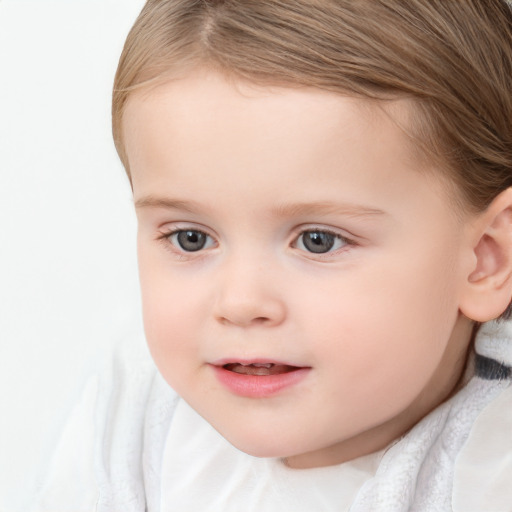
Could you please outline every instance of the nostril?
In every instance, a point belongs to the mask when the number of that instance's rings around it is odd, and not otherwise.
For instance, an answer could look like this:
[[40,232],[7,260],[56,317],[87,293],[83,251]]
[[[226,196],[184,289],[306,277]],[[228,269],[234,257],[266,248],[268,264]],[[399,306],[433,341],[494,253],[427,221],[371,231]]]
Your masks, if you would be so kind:
[[257,317],[252,319],[248,321],[236,320],[231,319],[233,318],[220,317],[219,319],[222,324],[228,324],[251,325],[259,325],[264,324],[269,322],[271,320],[267,317],[266,317],[260,316],[262,317]]
[[279,300],[273,297],[267,297],[262,294],[240,294],[233,293],[229,294],[223,294],[219,296],[214,305],[213,315],[219,323],[226,325],[234,325],[246,327],[255,326],[264,326],[279,325],[283,320],[286,315],[284,304]]

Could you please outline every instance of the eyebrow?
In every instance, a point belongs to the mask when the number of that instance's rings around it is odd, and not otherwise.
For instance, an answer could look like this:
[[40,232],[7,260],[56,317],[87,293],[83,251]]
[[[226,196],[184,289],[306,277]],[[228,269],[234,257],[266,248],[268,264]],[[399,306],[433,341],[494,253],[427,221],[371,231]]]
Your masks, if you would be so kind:
[[201,209],[199,205],[192,201],[187,201],[169,198],[159,197],[150,195],[141,198],[135,201],[135,208],[159,208],[179,210],[186,211],[192,213],[197,213]]
[[361,205],[348,203],[322,202],[313,202],[311,203],[305,202],[303,203],[283,204],[279,205],[273,209],[273,213],[277,216],[284,217],[291,217],[302,214],[306,215],[311,214],[323,215],[338,214],[355,217],[371,217],[375,216],[386,215],[386,211]]
[[[293,217],[297,215],[320,215],[339,214],[354,217],[371,217],[387,215],[385,211],[378,209],[362,205],[342,203],[326,202],[304,202],[300,203],[280,204],[273,208],[271,212],[275,217]],[[135,203],[135,208],[159,208],[185,211],[189,213],[197,213],[204,211],[204,207],[194,201],[154,196],[150,195],[138,199]]]

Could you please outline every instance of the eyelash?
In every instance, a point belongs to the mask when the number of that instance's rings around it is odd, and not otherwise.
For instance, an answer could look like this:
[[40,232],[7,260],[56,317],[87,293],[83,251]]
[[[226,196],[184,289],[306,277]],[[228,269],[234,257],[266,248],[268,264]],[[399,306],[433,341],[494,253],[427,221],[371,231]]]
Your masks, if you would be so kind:
[[[351,247],[359,245],[355,241],[333,230],[311,226],[313,227],[303,228],[293,239],[291,246],[301,251],[320,259],[325,259],[344,251]],[[158,237],[158,241],[162,242],[165,248],[182,259],[186,259],[197,253],[197,256],[204,252],[205,248],[204,246],[196,250],[188,251],[179,246],[172,241],[172,237],[177,236],[181,233],[191,232],[200,234],[215,242],[214,238],[203,230],[196,228],[175,228],[161,233]],[[327,252],[314,252],[298,248],[297,245],[303,236],[308,233],[318,233],[329,236],[342,243],[342,247],[331,251],[331,247]],[[304,242],[301,243],[304,247]]]

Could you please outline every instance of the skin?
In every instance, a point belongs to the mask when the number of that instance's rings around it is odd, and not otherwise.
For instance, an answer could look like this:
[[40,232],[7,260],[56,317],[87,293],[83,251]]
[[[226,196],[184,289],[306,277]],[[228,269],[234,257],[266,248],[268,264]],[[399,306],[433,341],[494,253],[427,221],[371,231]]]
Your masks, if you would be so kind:
[[[237,448],[254,456],[281,457],[290,467],[303,468],[337,464],[380,449],[398,438],[455,391],[464,367],[474,323],[459,312],[475,245],[469,217],[452,214],[454,203],[439,170],[425,169],[412,157],[407,137],[388,116],[367,101],[306,88],[260,88],[241,82],[235,84],[212,72],[202,71],[131,96],[122,122],[139,224],[138,250],[145,328],[150,351],[162,375],[181,396]],[[227,358],[231,360],[274,360],[309,369],[297,383],[272,396],[260,398],[237,396],[218,381],[212,363]],[[335,246],[326,253],[311,253],[303,242],[305,230],[334,233]],[[192,229],[207,234],[205,248],[192,252],[181,248],[175,231]],[[396,104],[406,117],[408,106]]]

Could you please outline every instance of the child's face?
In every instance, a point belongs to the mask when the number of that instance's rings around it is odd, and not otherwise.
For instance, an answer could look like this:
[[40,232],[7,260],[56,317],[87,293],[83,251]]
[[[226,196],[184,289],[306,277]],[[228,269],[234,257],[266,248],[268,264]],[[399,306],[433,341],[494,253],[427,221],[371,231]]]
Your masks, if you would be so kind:
[[291,466],[302,467],[333,464],[382,448],[413,425],[452,391],[462,370],[472,324],[458,313],[466,256],[466,224],[452,214],[453,206],[442,182],[421,170],[409,152],[406,135],[380,110],[361,100],[310,89],[254,88],[242,83],[232,85],[216,74],[201,73],[130,97],[123,124],[139,222],[139,263],[147,341],[158,368],[172,387],[236,447],[253,455],[287,457]]

